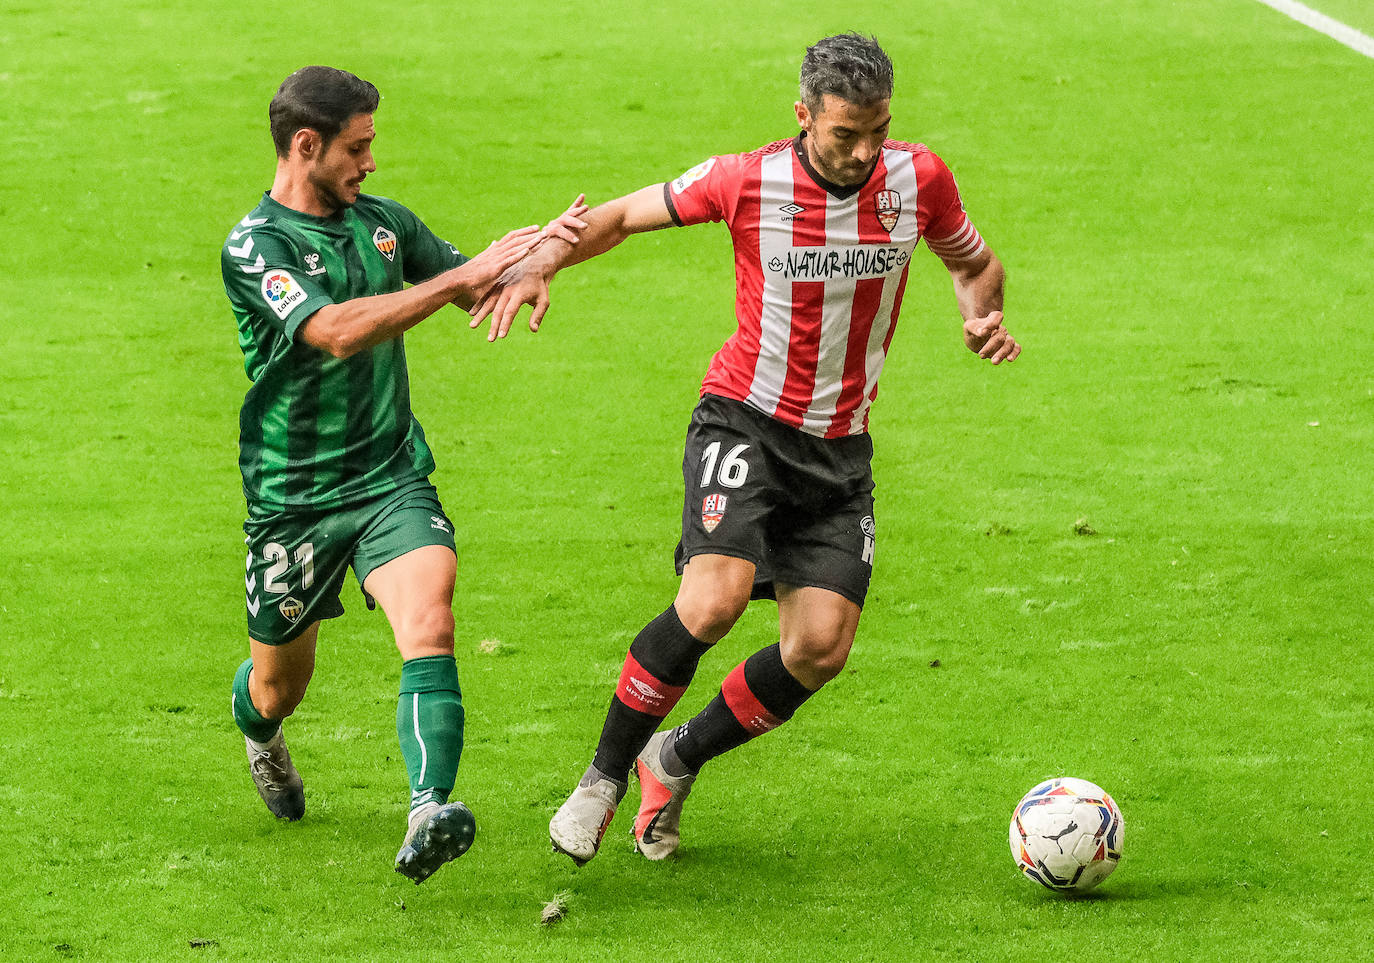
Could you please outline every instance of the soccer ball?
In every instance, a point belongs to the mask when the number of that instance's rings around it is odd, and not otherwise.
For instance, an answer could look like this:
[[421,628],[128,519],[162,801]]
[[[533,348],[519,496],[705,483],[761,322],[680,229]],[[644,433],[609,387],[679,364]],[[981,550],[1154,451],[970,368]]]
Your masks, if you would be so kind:
[[1083,892],[1093,888],[1113,872],[1121,856],[1124,833],[1124,818],[1111,796],[1095,784],[1082,779],[1063,777],[1044,781],[1029,791],[1015,807],[1009,830],[1010,849],[1017,866],[1026,877],[1052,890],[1067,892]]

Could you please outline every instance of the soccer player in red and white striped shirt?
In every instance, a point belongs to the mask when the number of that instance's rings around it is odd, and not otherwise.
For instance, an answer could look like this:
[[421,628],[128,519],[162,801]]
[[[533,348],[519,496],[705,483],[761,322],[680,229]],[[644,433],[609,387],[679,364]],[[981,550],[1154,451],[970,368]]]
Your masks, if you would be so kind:
[[[532,304],[531,329],[537,330],[548,305],[548,283],[558,269],[602,253],[636,233],[709,221],[726,222],[734,243],[737,329],[712,360],[685,443],[683,535],[675,557],[682,581],[674,603],[642,630],[630,646],[592,764],[549,825],[553,845],[580,864],[594,856],[636,765],[643,796],[633,832],[639,852],[660,860],[678,848],[681,807],[703,763],[789,720],[799,706],[841,670],[851,649],[870,578],[875,544],[868,415],[899,314],[910,259],[921,238],[950,271],[968,349],[995,365],[1016,359],[1021,349],[1002,324],[1003,268],[966,215],[949,168],[925,146],[889,140],[892,64],[874,39],[847,33],[809,47],[801,68],[798,135],[751,152],[711,158],[669,183],[646,188],[593,209],[577,245],[550,239],[504,276],[498,288],[474,312],[474,327],[490,314],[489,338],[504,337],[522,304]],[[752,598],[777,598],[781,638],[729,672],[716,696],[698,715],[676,728],[655,732],[690,683],[702,655],[729,631]]]

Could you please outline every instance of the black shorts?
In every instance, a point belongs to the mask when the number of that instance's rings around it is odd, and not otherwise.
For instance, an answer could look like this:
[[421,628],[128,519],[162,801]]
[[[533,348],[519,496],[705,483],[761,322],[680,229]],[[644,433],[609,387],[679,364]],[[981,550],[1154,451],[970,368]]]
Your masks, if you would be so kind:
[[776,598],[775,582],[796,587],[813,586],[835,591],[862,607],[870,583],[875,545],[871,439],[866,433],[834,439],[820,438],[787,426],[741,402],[710,394],[703,396],[693,414],[686,439],[683,467],[685,494],[681,540],[674,555],[678,574],[695,555],[716,554],[746,559],[756,565],[753,598]]

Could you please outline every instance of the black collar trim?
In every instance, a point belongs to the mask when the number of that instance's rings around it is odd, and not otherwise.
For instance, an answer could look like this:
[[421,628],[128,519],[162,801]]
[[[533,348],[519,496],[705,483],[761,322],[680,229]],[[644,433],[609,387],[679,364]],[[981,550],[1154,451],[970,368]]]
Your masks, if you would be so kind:
[[[847,199],[858,193],[867,183],[868,179],[872,177],[872,173],[860,184],[848,186],[834,184],[823,177],[817,172],[810,161],[803,143],[806,131],[800,131],[792,144],[796,154],[808,176],[819,186],[829,194],[841,200]],[[877,163],[873,169],[876,171]]]

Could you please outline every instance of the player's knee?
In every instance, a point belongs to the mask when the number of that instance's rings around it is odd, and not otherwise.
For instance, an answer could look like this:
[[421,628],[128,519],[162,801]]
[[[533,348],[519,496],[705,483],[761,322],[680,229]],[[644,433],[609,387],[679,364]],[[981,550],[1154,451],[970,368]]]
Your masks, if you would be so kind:
[[788,644],[784,643],[784,660],[788,671],[809,689],[816,690],[837,676],[844,669],[850,649],[850,645],[832,640],[800,639]]
[[700,641],[713,644],[726,635],[742,615],[749,601],[748,594],[722,593],[707,596],[699,594],[684,599],[681,595],[674,604],[680,619],[687,630]]
[[308,679],[302,682],[283,677],[260,677],[255,673],[251,693],[254,706],[264,719],[280,720],[289,717],[303,700],[308,683]]
[[454,645],[454,621],[451,610],[444,606],[434,606],[417,613],[398,627],[396,634],[397,647],[406,659],[429,655],[452,654]]

